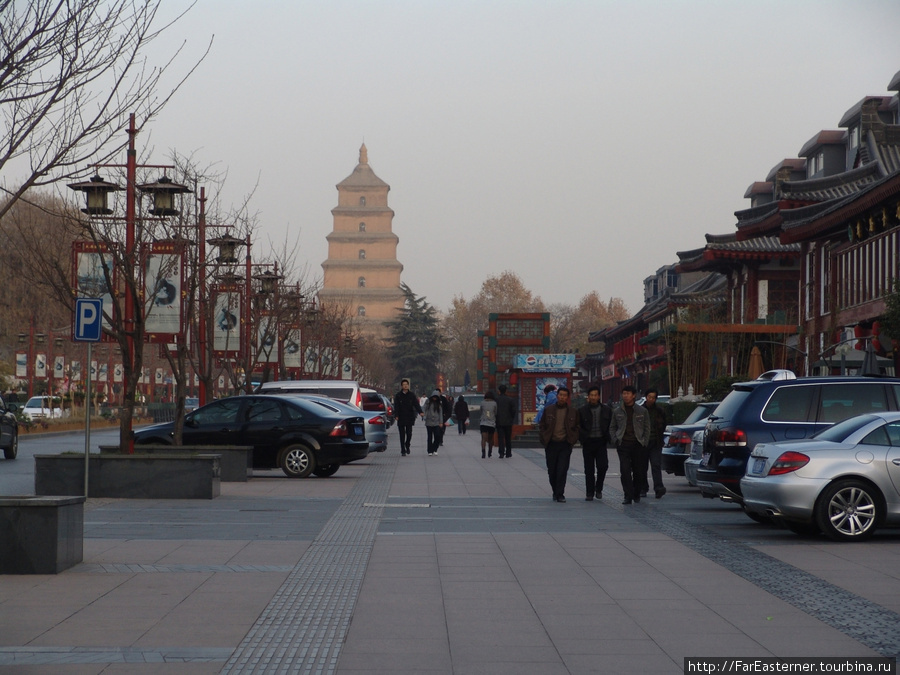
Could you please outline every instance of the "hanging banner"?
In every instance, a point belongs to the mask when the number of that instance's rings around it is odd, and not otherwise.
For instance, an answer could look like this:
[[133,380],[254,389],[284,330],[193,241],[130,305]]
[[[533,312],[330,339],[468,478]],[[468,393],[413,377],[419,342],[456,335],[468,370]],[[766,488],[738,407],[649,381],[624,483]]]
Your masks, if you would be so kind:
[[348,380],[353,380],[353,359],[350,357],[345,357],[343,360],[341,376],[341,379]]
[[283,351],[283,359],[285,368],[290,369],[302,369],[303,365],[303,360],[301,348],[301,332],[299,328],[288,328],[285,333]]
[[257,326],[256,347],[256,361],[259,363],[278,363],[278,340],[277,321],[275,316],[264,312],[259,318],[259,322]]
[[98,370],[98,381],[102,383],[108,382],[108,363],[100,363]]
[[213,340],[213,354],[218,357],[234,357],[239,355],[241,350],[241,319],[243,307],[243,296],[237,286],[230,285],[221,285],[213,289],[213,320],[211,328]]
[[65,356],[54,356],[53,376],[54,379],[63,379],[65,376]]
[[113,367],[113,383],[122,383],[124,379],[124,366],[120,363],[116,363]]
[[96,382],[98,375],[98,363],[95,359],[90,362],[90,378],[91,382]]
[[145,328],[147,342],[158,343],[173,342],[176,336],[183,332],[183,307],[184,265],[183,244],[179,242],[164,241],[152,243],[144,257],[144,280],[143,284]]
[[[76,297],[95,298],[102,299],[103,314],[102,327],[107,329],[111,328],[107,317],[113,316],[114,308],[112,290],[117,282],[113,255],[106,244],[87,241],[77,241],[72,243],[73,259],[73,273],[72,286]],[[73,336],[75,333],[75,316],[73,312]],[[106,332],[100,339],[107,340]]]
[[25,352],[16,352],[16,378],[27,378],[27,370],[28,354]]
[[155,372],[155,385],[162,385],[164,381],[163,370],[162,368],[157,368]]
[[83,381],[82,365],[80,361],[72,361],[71,366],[71,375],[70,379],[73,383]]
[[34,377],[37,379],[45,379],[48,377],[47,366],[47,361],[46,354],[38,353],[35,358],[35,364]]

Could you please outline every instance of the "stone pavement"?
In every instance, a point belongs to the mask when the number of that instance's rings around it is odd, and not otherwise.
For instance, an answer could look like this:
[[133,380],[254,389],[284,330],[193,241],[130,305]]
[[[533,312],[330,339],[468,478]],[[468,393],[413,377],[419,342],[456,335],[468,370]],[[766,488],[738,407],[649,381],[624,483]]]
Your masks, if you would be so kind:
[[574,451],[566,505],[552,502],[541,451],[521,449],[510,459],[480,459],[477,434],[459,435],[451,428],[437,457],[426,457],[424,427],[416,425],[412,455],[400,458],[395,428],[388,449],[327,479],[288,480],[278,472],[260,472],[247,484],[223,484],[222,496],[212,501],[89,500],[85,514],[85,563],[54,576],[0,576],[0,672],[93,674],[208,673],[445,673],[449,674],[682,673],[685,656],[896,656],[900,651],[900,541],[894,534],[865,544],[839,545],[820,539],[789,539],[790,545],[743,543],[696,524],[682,505],[697,503],[695,491],[671,489],[666,498],[623,507],[613,451],[603,502],[585,502],[579,448]]

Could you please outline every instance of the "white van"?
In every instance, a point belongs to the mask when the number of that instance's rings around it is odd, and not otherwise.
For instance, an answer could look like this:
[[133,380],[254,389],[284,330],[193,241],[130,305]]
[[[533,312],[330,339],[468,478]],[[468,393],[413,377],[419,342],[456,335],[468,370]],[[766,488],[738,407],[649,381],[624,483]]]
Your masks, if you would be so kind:
[[64,416],[59,397],[53,397],[52,401],[50,396],[32,396],[21,409],[22,414],[32,420],[44,418],[60,418]]
[[347,380],[284,380],[264,382],[254,391],[260,394],[311,394],[323,396],[347,403],[362,410],[362,393],[358,382]]

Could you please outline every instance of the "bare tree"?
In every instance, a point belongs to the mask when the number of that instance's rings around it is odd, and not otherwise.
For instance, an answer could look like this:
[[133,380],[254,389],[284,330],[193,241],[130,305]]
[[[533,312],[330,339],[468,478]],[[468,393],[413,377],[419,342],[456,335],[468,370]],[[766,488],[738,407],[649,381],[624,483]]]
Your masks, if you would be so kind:
[[201,58],[162,92],[173,64],[185,45],[161,65],[150,64],[146,55],[149,45],[192,7],[193,3],[172,21],[161,26],[158,17],[161,0],[0,0],[0,117],[3,123],[0,138],[0,173],[22,172],[15,185],[0,188],[10,197],[0,204],[1,219],[30,188],[81,175],[88,163],[105,163],[122,150],[127,142],[120,133],[129,112],[136,114],[140,128],[157,115],[208,53],[212,39]]

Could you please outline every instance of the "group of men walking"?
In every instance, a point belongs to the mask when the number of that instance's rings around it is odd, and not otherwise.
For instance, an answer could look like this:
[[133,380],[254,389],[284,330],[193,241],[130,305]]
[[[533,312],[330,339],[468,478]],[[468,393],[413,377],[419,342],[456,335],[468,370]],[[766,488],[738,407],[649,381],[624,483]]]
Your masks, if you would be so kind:
[[[599,387],[593,385],[588,388],[586,404],[578,409],[571,405],[569,388],[561,386],[540,413],[538,425],[541,443],[545,449],[547,471],[554,501],[565,502],[565,490],[572,449],[580,441],[583,453],[586,500],[602,499],[603,486],[608,469],[607,445],[614,443],[619,458],[621,481],[624,494],[623,504],[637,503],[649,493],[648,467],[657,500],[667,493],[662,481],[661,463],[664,429],[670,421],[668,407],[657,403],[658,392],[654,389],[647,390],[643,406],[636,404],[636,388],[629,385],[623,388],[621,404],[613,408],[601,402]],[[454,411],[453,401],[438,390],[433,391],[423,409],[408,380],[404,378],[394,398],[394,411],[398,426],[402,456],[409,455],[412,429],[417,417],[422,417],[426,423],[428,456],[436,455],[443,440],[443,433]],[[480,426],[482,458],[490,458],[493,452],[493,437],[497,434],[498,458],[511,458],[512,430],[517,408],[515,399],[506,395],[507,387],[501,384],[498,398],[491,392],[486,392],[481,408]],[[460,433],[464,433],[464,424],[460,422]]]
[[648,390],[644,405],[636,405],[636,389],[629,385],[623,389],[621,406],[611,408],[600,401],[600,391],[598,386],[589,386],[587,404],[577,409],[570,404],[570,391],[564,386],[556,390],[556,401],[545,406],[539,422],[540,440],[545,449],[548,475],[554,501],[563,502],[572,449],[577,441],[581,441],[584,465],[586,500],[602,499],[603,486],[608,468],[607,446],[610,442],[614,443],[619,458],[621,479],[624,496],[623,504],[638,503],[650,491],[647,475],[649,465],[656,499],[661,498],[666,493],[661,474],[661,456],[664,429],[668,423],[668,410],[657,404],[658,392],[654,389]]

